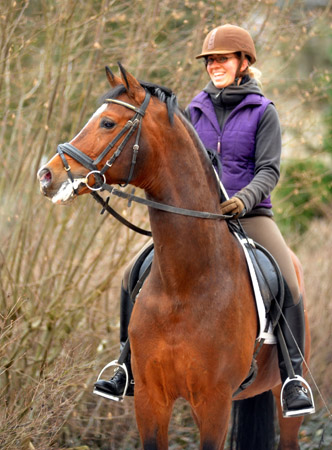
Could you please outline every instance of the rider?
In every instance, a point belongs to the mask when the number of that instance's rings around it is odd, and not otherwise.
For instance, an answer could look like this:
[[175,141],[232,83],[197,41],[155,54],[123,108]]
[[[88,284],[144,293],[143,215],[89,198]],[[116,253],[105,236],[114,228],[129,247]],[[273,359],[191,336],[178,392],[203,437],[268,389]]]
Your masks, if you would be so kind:
[[[196,58],[202,58],[210,80],[204,88],[191,102],[186,110],[186,114],[198,133],[206,148],[210,149],[216,153],[221,163],[222,170],[221,179],[230,199],[221,203],[221,213],[226,214],[235,214],[248,236],[266,248],[275,258],[286,281],[283,315],[285,319],[280,322],[295,375],[302,376],[302,357],[298,349],[304,354],[304,316],[303,303],[295,271],[288,248],[273,218],[272,206],[270,194],[278,182],[280,173],[281,135],[279,119],[274,104],[264,96],[256,79],[259,72],[250,66],[256,62],[255,45],[249,33],[243,28],[228,24],[214,28],[209,32],[204,41],[202,51]],[[285,382],[288,377],[287,365],[278,344],[279,363],[281,379],[284,384],[283,401],[283,414],[296,415],[304,415],[314,411],[314,406],[300,380],[295,378]],[[129,269],[127,269],[121,291],[121,316],[120,340],[123,345],[128,336],[127,331],[131,310],[131,303],[127,285]],[[126,379],[124,371],[120,368],[110,380],[99,380],[96,384],[96,388],[116,396],[123,394]],[[125,360],[131,376],[130,356]],[[131,385],[126,395],[133,395],[133,386]]]

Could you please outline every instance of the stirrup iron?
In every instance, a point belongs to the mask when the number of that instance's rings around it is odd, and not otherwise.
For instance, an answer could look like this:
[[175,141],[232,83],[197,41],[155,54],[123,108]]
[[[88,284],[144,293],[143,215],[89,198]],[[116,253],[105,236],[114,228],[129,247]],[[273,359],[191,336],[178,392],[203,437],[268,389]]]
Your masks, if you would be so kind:
[[[292,378],[288,377],[283,384],[280,395],[280,399],[282,411],[283,413],[283,417],[287,418],[288,417],[297,417],[302,416],[307,414],[311,414],[315,413],[315,405],[313,396],[312,391],[307,381],[302,377],[298,375],[294,375]],[[312,406],[310,407],[299,410],[288,411],[284,411],[283,398],[284,389],[287,384],[294,381],[295,380],[296,380],[305,385],[305,389],[311,402]]]
[[120,368],[125,372],[126,378],[126,382],[124,390],[122,394],[122,395],[117,396],[109,394],[99,389],[94,386],[93,393],[100,396],[117,402],[121,402],[123,401],[127,391],[129,384],[129,376],[127,368],[125,364],[126,363],[119,363],[118,360],[113,360],[104,367],[99,374],[99,375],[96,382],[98,382],[102,375],[104,371],[110,367],[115,367]]

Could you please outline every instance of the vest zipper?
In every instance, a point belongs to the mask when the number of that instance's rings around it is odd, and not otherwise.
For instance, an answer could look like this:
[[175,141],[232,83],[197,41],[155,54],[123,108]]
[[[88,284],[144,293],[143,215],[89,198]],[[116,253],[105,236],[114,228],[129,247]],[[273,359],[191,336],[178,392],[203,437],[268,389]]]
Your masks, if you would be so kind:
[[218,136],[217,151],[218,154],[220,154],[220,153],[221,147],[220,149],[221,145],[220,140],[220,136]]

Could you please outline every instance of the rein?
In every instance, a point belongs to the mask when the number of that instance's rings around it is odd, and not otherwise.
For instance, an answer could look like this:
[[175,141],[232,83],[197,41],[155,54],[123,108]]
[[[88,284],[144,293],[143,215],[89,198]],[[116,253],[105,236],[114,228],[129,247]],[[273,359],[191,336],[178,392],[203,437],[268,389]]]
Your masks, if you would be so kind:
[[163,211],[190,217],[209,219],[219,220],[224,219],[229,219],[233,218],[233,215],[227,215],[187,209],[173,206],[158,202],[146,199],[136,196],[131,193],[127,193],[119,190],[105,183],[100,186],[100,190],[106,190],[113,195],[125,199],[129,199],[129,204],[133,201],[137,203]]
[[[191,217],[217,220],[233,218],[233,215],[227,215],[187,209],[173,206],[139,197],[134,195],[123,192],[107,184],[105,174],[107,170],[111,168],[116,159],[120,156],[131,136],[137,131],[135,142],[132,148],[133,150],[131,165],[127,181],[121,187],[127,186],[130,182],[132,178],[136,162],[139,149],[139,141],[141,133],[142,121],[151,97],[150,93],[146,91],[145,99],[140,107],[138,108],[128,103],[115,99],[107,99],[106,102],[113,103],[123,106],[131,110],[135,111],[135,115],[126,124],[95,160],[91,158],[70,143],[58,144],[57,152],[61,158],[69,179],[73,186],[73,191],[77,196],[77,188],[74,187],[74,178],[71,172],[71,168],[66,159],[65,153],[85,167],[90,170],[85,179],[85,185],[90,189],[95,200],[100,203],[103,207],[101,214],[106,210],[122,223],[137,232],[146,235],[151,236],[151,232],[142,229],[130,223],[108,205],[109,197],[106,202],[96,191],[107,191],[111,194],[124,199],[128,199],[128,205],[134,202],[163,211]],[[107,160],[103,168],[100,171],[97,166],[109,153],[122,136],[125,137],[109,160]],[[88,181],[91,174],[95,179],[95,183],[92,187]]]

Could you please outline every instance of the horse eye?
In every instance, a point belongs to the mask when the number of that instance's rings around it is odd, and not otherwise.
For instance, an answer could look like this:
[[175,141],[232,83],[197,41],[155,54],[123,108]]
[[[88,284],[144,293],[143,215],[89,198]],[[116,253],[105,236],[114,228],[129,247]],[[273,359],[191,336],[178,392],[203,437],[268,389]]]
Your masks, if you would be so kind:
[[115,123],[109,119],[105,118],[104,118],[101,120],[100,127],[104,128],[109,129],[113,128],[115,125]]

